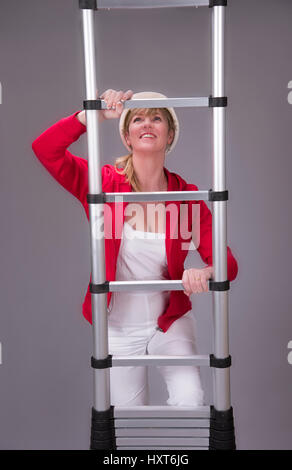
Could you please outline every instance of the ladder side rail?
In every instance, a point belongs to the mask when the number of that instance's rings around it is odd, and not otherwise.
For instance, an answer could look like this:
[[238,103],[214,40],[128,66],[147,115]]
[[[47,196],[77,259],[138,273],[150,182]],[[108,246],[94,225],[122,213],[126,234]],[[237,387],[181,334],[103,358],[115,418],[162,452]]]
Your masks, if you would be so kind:
[[[213,219],[213,230],[212,234],[213,246],[213,255],[214,277],[215,281],[227,281],[227,201],[213,201],[212,205]],[[220,97],[224,96],[224,37],[225,7],[221,6],[214,6],[212,12],[212,97]],[[222,191],[226,189],[226,169],[225,146],[225,107],[213,108],[213,191]],[[229,356],[228,323],[228,291],[213,291],[214,346],[214,356],[217,358],[225,358]],[[215,368],[213,371],[214,408],[219,411],[224,411],[230,409],[230,368],[219,369]]]
[[[86,110],[88,157],[88,181],[90,193],[100,193],[102,189],[100,155],[100,136],[99,129],[98,110]],[[94,29],[94,10],[82,9],[82,16],[85,70],[86,88],[86,100],[94,100],[96,97],[97,84],[96,75],[95,46]],[[90,234],[91,264],[92,283],[98,283],[105,282],[105,254],[103,237],[95,233],[102,224],[95,223],[103,217],[104,204],[89,204]],[[107,293],[97,295],[91,294],[92,308],[93,354],[96,359],[102,359],[108,356],[107,313]],[[110,408],[109,368],[104,369],[94,369],[94,401],[93,405],[96,411],[103,411]]]

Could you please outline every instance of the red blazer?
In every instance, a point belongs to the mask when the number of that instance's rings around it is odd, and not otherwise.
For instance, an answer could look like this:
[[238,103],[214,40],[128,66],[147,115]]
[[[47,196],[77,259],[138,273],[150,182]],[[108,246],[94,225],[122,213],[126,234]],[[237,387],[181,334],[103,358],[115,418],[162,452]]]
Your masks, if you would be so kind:
[[[79,111],[72,115],[62,119],[45,131],[33,142],[32,147],[37,157],[53,177],[82,203],[89,221],[89,212],[87,200],[88,186],[88,160],[75,156],[66,149],[85,132],[86,128],[76,117]],[[125,215],[124,210],[128,202],[121,203],[106,203],[111,212],[106,210],[104,216],[106,277],[108,281],[115,281],[116,267]],[[166,232],[165,243],[169,275],[171,280],[181,280],[184,269],[184,262],[188,252],[187,248],[191,241],[191,235],[188,239],[182,238],[181,220],[179,216],[175,223],[170,215],[166,215]],[[188,219],[187,228],[190,234],[192,228],[190,224],[193,204],[200,204],[200,243],[197,249],[203,261],[208,265],[212,265],[212,214],[204,201],[166,201],[166,211],[169,204],[175,204],[178,212],[183,202],[187,208]],[[158,317],[158,325],[165,333],[173,322],[192,308],[191,300],[182,291],[171,291],[168,305],[165,311]],[[132,186],[125,181],[125,176],[118,174],[115,170],[113,165],[107,164],[102,167],[102,192],[132,192]],[[199,190],[196,185],[187,183],[184,179],[177,174],[169,171],[163,167],[168,180],[168,191],[182,191]],[[227,247],[227,277],[231,281],[236,278],[238,271],[238,265],[229,247]],[[88,284],[87,292],[83,304],[83,315],[90,323],[92,322],[91,297]],[[108,292],[107,297],[107,306],[110,303],[112,292]]]

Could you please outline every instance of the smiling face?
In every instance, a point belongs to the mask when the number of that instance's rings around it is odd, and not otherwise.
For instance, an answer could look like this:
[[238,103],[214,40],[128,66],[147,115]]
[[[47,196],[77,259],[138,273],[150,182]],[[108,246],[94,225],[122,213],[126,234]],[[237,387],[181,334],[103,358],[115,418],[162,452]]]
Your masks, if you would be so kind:
[[174,136],[174,125],[169,112],[164,109],[155,108],[149,109],[137,109],[130,112],[128,118],[125,122],[125,130],[124,135],[127,143],[131,148],[133,152],[143,151],[144,152],[161,152],[165,153],[167,148],[173,140]]

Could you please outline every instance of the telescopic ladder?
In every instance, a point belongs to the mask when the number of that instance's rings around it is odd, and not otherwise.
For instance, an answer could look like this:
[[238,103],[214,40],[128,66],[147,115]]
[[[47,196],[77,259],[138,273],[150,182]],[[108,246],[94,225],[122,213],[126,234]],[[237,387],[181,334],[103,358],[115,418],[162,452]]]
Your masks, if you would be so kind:
[[[227,98],[224,94],[224,28],[226,0],[137,0],[137,4],[132,0],[78,0],[82,13],[86,90],[85,104],[87,127],[89,193],[86,198],[89,203],[92,281],[90,285],[93,321],[93,354],[91,361],[94,373],[94,403],[92,409],[90,449],[235,449],[235,438],[232,407],[230,401],[230,374],[231,358],[229,354],[228,327],[228,291],[230,287],[227,277],[227,221],[226,217],[228,193],[225,187],[225,110]],[[107,193],[102,192],[98,111],[106,108],[105,100],[95,98],[97,91],[94,28],[94,12],[99,9],[136,8],[162,8],[184,6],[208,6],[212,12],[212,96],[202,97],[138,100],[126,100],[124,108],[187,107],[210,107],[213,111],[213,189],[207,191]],[[212,202],[212,242],[214,277],[209,282],[209,289],[213,294],[214,342],[214,354],[203,356],[111,356],[108,352],[107,311],[107,293],[121,291],[184,290],[181,280],[164,280],[121,282],[108,282],[105,277],[105,260],[104,235],[97,236],[94,220],[102,220],[105,202],[158,201],[206,200]],[[193,407],[159,406],[142,406],[126,407],[110,406],[110,367],[134,365],[166,365],[192,365],[212,367],[214,404],[210,406]]]

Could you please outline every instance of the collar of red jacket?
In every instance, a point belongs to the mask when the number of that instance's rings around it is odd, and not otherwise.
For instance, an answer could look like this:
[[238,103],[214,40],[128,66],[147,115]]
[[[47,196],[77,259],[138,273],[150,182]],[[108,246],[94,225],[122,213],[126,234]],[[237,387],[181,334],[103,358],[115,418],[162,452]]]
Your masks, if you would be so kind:
[[[132,188],[130,184],[125,181],[125,175],[117,173],[113,165],[107,164],[102,167],[103,174],[107,174],[109,177],[104,179],[103,184],[105,187],[104,192],[110,192],[106,187],[114,185],[118,190],[118,187],[120,192],[132,192]],[[186,181],[182,177],[175,173],[170,171],[165,167],[163,167],[165,173],[167,177],[168,183],[167,191],[180,191],[184,190],[187,185]]]

